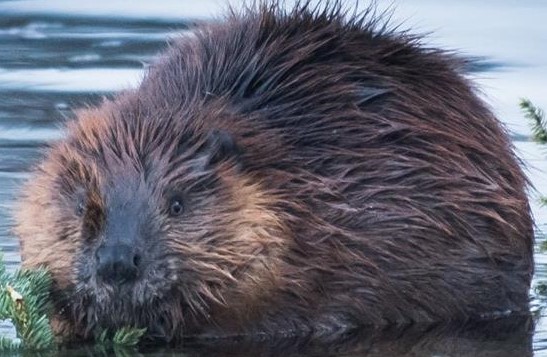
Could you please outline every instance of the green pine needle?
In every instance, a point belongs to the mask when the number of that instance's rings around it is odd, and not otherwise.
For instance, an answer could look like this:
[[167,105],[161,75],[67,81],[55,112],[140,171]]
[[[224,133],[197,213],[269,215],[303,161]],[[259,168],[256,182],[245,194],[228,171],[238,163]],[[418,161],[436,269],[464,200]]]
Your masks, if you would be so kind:
[[[49,289],[51,281],[48,274],[42,270],[38,270],[34,272],[26,271],[20,271],[12,276],[6,274],[3,261],[0,261],[0,280],[0,318],[11,320],[17,332],[17,336],[20,340],[19,347],[28,350],[45,350],[51,348],[55,345],[55,339],[49,323],[48,315],[51,310],[49,299]],[[16,345],[5,339],[0,345],[0,349],[13,349]]]
[[141,329],[135,328],[130,328],[124,327],[119,330],[114,334],[113,341],[114,344],[120,346],[133,346],[137,345],[140,339],[146,332],[146,328]]
[[546,253],[547,251],[547,240],[543,240],[545,241],[542,241],[539,245],[538,249],[540,253]]
[[139,342],[140,338],[146,333],[146,328],[141,329],[132,327],[123,327],[117,331],[113,334],[108,330],[102,330],[95,338],[95,342],[99,345],[106,347],[132,347],[136,346]]
[[110,340],[109,337],[109,331],[106,329],[105,328],[95,339],[96,343],[103,345],[108,344]]
[[[524,115],[529,121],[533,136],[533,140],[538,143],[543,145],[547,143],[547,122],[546,122],[543,110],[537,107],[528,99],[522,98],[520,101],[520,107],[524,114]],[[542,207],[547,206],[547,197],[540,197],[539,202]]]
[[531,127],[534,141],[535,141],[541,144],[547,144],[547,124],[545,120],[544,113],[541,109],[532,104],[530,100],[524,98],[520,100],[520,107],[523,112],[525,117],[529,120]]
[[21,344],[20,340],[16,339],[12,339],[2,336],[0,336],[0,352],[3,351],[15,351],[20,349],[21,348]]

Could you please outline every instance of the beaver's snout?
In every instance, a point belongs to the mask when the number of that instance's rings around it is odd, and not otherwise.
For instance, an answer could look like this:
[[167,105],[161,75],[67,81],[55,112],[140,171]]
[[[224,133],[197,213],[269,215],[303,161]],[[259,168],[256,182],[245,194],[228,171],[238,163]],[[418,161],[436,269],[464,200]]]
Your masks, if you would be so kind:
[[134,280],[138,276],[141,260],[141,255],[131,246],[124,244],[119,244],[117,245],[103,245],[97,249],[96,253],[97,265],[96,272],[98,276],[106,282],[126,282]]
[[[108,190],[103,188],[103,192],[106,192],[104,200],[109,204],[101,203],[109,208],[100,207],[103,219],[92,219],[89,215],[93,210],[88,207],[85,219],[87,230],[87,236],[94,250],[94,265],[97,278],[107,283],[121,283],[133,281],[142,274],[142,255],[145,250],[143,246],[148,232],[146,224],[148,213],[144,205],[131,197],[131,192],[139,192],[138,184],[124,177],[126,184],[114,183]],[[88,206],[93,205],[89,202]]]

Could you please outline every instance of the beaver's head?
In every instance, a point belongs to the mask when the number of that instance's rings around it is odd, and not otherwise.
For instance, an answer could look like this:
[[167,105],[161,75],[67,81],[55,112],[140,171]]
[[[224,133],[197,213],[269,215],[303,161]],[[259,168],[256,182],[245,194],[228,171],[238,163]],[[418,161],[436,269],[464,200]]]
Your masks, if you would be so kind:
[[105,104],[103,108],[80,113],[78,120],[68,126],[66,139],[54,146],[27,185],[18,214],[17,232],[21,239],[23,263],[26,267],[46,266],[53,275],[58,312],[88,334],[98,326],[113,328],[128,325],[147,327],[151,334],[168,339],[179,329],[210,319],[213,310],[239,303],[238,296],[252,296],[265,291],[282,243],[281,225],[275,212],[273,195],[264,190],[260,181],[245,172],[242,148],[227,129],[188,128],[183,121],[170,118],[150,118],[113,109]]

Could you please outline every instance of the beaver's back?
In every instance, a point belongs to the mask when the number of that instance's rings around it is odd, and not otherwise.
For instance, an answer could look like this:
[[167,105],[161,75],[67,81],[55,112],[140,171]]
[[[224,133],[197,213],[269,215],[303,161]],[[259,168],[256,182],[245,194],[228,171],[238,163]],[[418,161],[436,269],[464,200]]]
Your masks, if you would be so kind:
[[227,24],[212,26],[197,33],[196,38],[180,40],[150,74],[142,89],[147,93],[158,92],[178,102],[182,91],[185,101],[203,103],[221,97],[234,114],[229,124],[245,149],[245,169],[282,197],[281,205],[296,242],[290,254],[302,258],[308,274],[321,281],[321,288],[339,295],[330,302],[335,309],[346,304],[359,305],[362,315],[374,321],[381,319],[430,318],[526,310],[532,268],[532,223],[525,191],[526,181],[504,130],[461,73],[464,61],[439,50],[424,48],[415,37],[382,28],[380,21],[345,20],[337,11],[316,13],[300,8],[286,15],[276,9],[232,17]]

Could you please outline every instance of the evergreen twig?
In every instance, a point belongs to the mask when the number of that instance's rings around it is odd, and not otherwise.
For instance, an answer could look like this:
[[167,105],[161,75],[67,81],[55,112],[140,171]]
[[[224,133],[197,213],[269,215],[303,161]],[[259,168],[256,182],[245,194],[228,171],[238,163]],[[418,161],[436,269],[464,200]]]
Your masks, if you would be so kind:
[[[15,328],[17,337],[11,338],[0,335],[0,352],[14,351],[19,349],[34,351],[50,350],[56,348],[55,338],[49,322],[48,317],[52,310],[49,293],[51,284],[50,274],[45,269],[29,270],[20,270],[13,274],[8,274],[1,253],[0,255],[0,320],[11,320]],[[96,339],[96,344],[108,347],[135,347],[147,329],[124,327],[112,334],[105,330]]]
[[42,268],[32,272],[23,270],[11,275],[6,272],[4,263],[0,255],[0,319],[10,319],[15,327],[17,334],[17,339],[2,338],[0,345],[0,350],[10,350],[18,348],[23,348],[29,350],[45,350],[54,347],[55,343],[54,336],[49,323],[48,315],[52,309],[49,300],[49,290],[51,283],[50,275]]
[[114,344],[120,346],[133,346],[137,345],[140,339],[146,332],[146,328],[141,329],[135,328],[130,328],[124,327],[119,330],[114,334],[113,341]]
[[107,346],[130,347],[136,346],[139,342],[141,337],[146,333],[146,328],[138,329],[140,328],[127,327],[123,327],[112,334],[110,330],[105,330],[101,331],[95,339],[96,343],[99,345]]
[[547,124],[545,120],[544,113],[541,109],[532,104],[532,102],[528,99],[522,98],[520,101],[520,107],[523,112],[525,117],[529,120],[531,128],[533,135],[533,139],[540,144],[547,144]]

